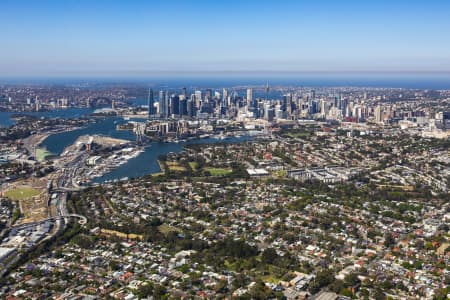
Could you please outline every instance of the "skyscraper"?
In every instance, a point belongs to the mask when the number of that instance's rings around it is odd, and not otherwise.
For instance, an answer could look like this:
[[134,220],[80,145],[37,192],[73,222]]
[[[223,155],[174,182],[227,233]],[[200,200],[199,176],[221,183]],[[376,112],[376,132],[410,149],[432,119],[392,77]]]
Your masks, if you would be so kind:
[[170,96],[168,91],[166,91],[165,94],[165,116],[167,119],[170,115]]
[[150,87],[148,95],[148,112],[149,116],[152,116],[156,114],[156,110],[154,100],[154,94],[152,89]]
[[202,98],[202,92],[198,90],[196,91],[195,92],[195,99],[196,97],[195,105],[197,109],[200,109]]
[[184,97],[179,97],[179,115],[182,116],[186,116],[187,114],[187,99]]
[[293,103],[293,97],[292,93],[289,93],[283,96],[282,109],[282,110],[287,113],[287,116],[290,117],[292,113]]
[[383,113],[382,108],[379,104],[375,107],[374,112],[375,121],[378,123],[379,123],[383,121]]
[[250,109],[252,107],[253,99],[253,92],[251,88],[250,88],[248,89],[247,90],[247,99],[246,97],[247,103],[247,109]]
[[212,90],[210,89],[206,89],[205,94],[205,99],[206,99],[210,100],[212,97]]
[[179,102],[180,104],[180,99],[178,95],[172,95],[170,98],[170,114],[175,115],[179,115],[180,113],[179,109],[180,107]]
[[187,105],[187,114],[189,117],[193,117],[195,114],[195,95],[191,95],[191,98],[188,100]]
[[166,95],[164,91],[160,91],[159,94],[159,113],[161,116],[162,117],[167,117],[168,113],[168,106],[166,103]]
[[228,90],[224,88],[223,87],[222,96],[222,100],[223,106],[227,106]]

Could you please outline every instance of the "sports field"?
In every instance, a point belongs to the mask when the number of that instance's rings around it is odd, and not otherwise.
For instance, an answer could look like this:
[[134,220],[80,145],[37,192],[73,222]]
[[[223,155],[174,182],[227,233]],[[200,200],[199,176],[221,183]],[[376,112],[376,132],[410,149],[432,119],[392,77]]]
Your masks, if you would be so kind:
[[170,171],[177,172],[182,172],[186,171],[186,168],[178,163],[179,162],[166,162],[166,164]]
[[209,172],[211,175],[212,176],[223,176],[227,175],[232,172],[232,169],[228,168],[205,168],[204,170]]
[[19,201],[31,198],[40,194],[41,193],[39,190],[29,187],[22,187],[14,189],[5,192],[5,196],[15,201]]
[[36,150],[36,158],[39,162],[43,162],[46,158],[46,157],[51,155],[53,154],[46,149],[44,148],[39,148],[37,149]]
[[170,233],[171,232],[176,232],[181,233],[182,231],[180,229],[170,225],[166,224],[161,224],[163,225],[158,226],[158,230],[162,233],[166,235]]
[[198,163],[196,162],[190,162],[188,163],[190,167],[193,171],[197,169],[198,165]]
[[5,192],[3,195],[14,201],[18,201],[22,217],[20,218],[19,223],[26,223],[40,221],[48,217],[48,209],[47,205],[48,197],[48,193],[44,190],[39,188],[26,185],[16,185],[15,187]]

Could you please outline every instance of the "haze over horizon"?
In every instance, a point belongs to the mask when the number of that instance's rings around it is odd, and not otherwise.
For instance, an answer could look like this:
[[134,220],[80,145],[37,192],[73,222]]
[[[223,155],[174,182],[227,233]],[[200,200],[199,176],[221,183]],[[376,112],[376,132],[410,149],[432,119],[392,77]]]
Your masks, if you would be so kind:
[[90,1],[1,1],[0,6],[0,24],[2,40],[0,51],[0,77],[97,77],[198,76],[207,74],[213,76],[261,76],[265,75],[284,76],[303,74],[450,74],[450,3],[446,1],[379,1],[367,2],[351,0],[343,1],[285,1],[281,4],[274,1],[228,1],[224,2],[202,1]]

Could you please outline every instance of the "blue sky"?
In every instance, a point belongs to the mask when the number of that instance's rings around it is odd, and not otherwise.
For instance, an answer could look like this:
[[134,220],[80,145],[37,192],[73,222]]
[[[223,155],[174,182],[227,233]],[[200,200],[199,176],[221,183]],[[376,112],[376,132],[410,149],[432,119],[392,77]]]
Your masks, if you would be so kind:
[[21,76],[140,76],[167,74],[200,74],[318,73],[373,72],[377,73],[396,72],[416,73],[427,72],[450,72],[450,1],[426,0],[369,1],[333,0],[304,1],[232,0],[225,1],[179,0],[154,1],[76,0],[44,1],[0,0],[0,77]]

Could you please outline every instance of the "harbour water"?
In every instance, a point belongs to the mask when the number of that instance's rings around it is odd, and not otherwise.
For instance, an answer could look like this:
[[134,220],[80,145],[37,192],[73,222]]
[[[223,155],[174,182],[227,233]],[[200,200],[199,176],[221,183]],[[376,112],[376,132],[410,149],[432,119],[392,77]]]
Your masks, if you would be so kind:
[[12,117],[15,115],[28,115],[33,116],[39,118],[61,118],[65,119],[72,118],[78,118],[92,113],[95,110],[91,108],[69,108],[65,109],[58,109],[50,111],[42,112],[19,112],[21,113],[13,112],[0,112],[0,127],[8,127],[16,123]]
[[173,152],[181,152],[184,146],[188,144],[226,143],[232,143],[248,141],[254,138],[250,136],[243,136],[239,137],[233,137],[223,140],[212,138],[201,139],[178,143],[172,142],[168,143],[160,142],[154,142],[149,144],[140,155],[135,158],[130,159],[129,161],[110,172],[93,180],[94,183],[99,183],[111,180],[120,179],[125,177],[132,178],[140,177],[146,175],[159,172],[160,168],[157,162],[159,156]]
[[[243,136],[239,137],[232,137],[225,140],[210,138],[194,140],[179,143],[171,142],[153,142],[146,146],[141,154],[136,157],[131,159],[126,163],[100,177],[95,178],[92,182],[97,183],[124,178],[125,177],[134,178],[154,173],[161,171],[160,170],[157,160],[159,156],[173,152],[180,152],[186,144],[199,143],[231,143],[251,140],[252,136]],[[136,136],[130,131],[126,131],[116,130],[116,126],[128,122],[120,117],[100,117],[94,122],[82,128],[74,130],[51,135],[40,144],[53,154],[57,155],[61,154],[66,147],[73,144],[81,135],[93,135],[97,134],[133,141]],[[70,108],[45,112],[37,112],[23,113],[37,117],[60,118],[75,118],[88,115],[93,112],[93,109],[83,108]],[[4,112],[0,112],[0,126],[9,126],[14,124],[14,120],[10,117],[17,113]],[[140,101],[135,101],[137,105],[141,105]],[[144,99],[139,100],[144,103]]]
[[[213,143],[222,142],[229,143],[248,140],[252,138],[248,136],[232,137],[225,140],[210,138],[177,143],[173,142],[166,143],[164,142],[153,142],[146,146],[143,152],[136,157],[132,158],[122,165],[100,177],[95,178],[92,182],[97,183],[124,178],[124,177],[133,178],[139,177],[161,171],[157,162],[159,156],[173,152],[180,152],[187,143]],[[53,154],[60,155],[66,147],[73,144],[81,135],[94,135],[98,134],[131,141],[135,140],[135,135],[130,131],[116,130],[116,125],[126,123],[124,119],[120,117],[106,117],[104,118],[98,118],[95,123],[91,123],[85,127],[71,131],[54,134],[45,139],[41,145]]]
[[98,118],[95,123],[90,123],[85,127],[71,131],[63,132],[51,135],[47,139],[46,138],[42,144],[45,148],[53,154],[57,155],[61,154],[66,147],[72,144],[76,141],[79,136],[86,135],[92,135],[97,134],[102,135],[128,140],[134,140],[135,138],[134,134],[129,131],[122,131],[116,130],[116,125],[125,123],[126,122],[123,118],[115,117],[107,117],[105,118]]

